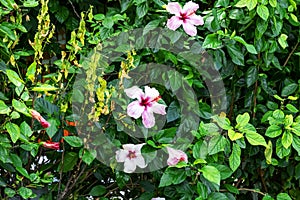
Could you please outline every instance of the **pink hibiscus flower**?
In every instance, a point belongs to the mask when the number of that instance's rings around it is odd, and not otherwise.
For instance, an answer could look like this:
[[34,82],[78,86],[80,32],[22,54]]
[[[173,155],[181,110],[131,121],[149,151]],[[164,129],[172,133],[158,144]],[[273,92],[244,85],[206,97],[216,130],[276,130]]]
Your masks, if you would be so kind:
[[131,173],[135,171],[137,166],[141,168],[145,168],[147,165],[146,166],[145,161],[141,153],[141,149],[144,144],[140,144],[136,145],[132,144],[125,144],[121,146],[124,148],[116,151],[116,158],[117,162],[124,162],[124,172],[129,173]]
[[59,142],[56,142],[49,141],[41,143],[43,144],[43,147],[50,149],[59,150],[60,148]]
[[43,118],[40,113],[35,110],[30,110],[30,112],[32,116],[32,118],[33,118],[39,121],[39,123],[43,126],[41,127],[46,128],[50,127],[50,123]]
[[176,15],[167,20],[167,27],[170,29],[175,31],[178,28],[182,25],[184,30],[187,34],[191,36],[195,36],[197,34],[197,30],[195,26],[202,25],[204,24],[203,18],[200,16],[195,14],[196,11],[199,7],[199,5],[191,1],[189,1],[184,5],[183,10],[178,2],[171,2],[166,6],[166,10],[170,13]]
[[169,166],[173,166],[177,164],[178,162],[183,161],[187,163],[188,161],[187,155],[183,152],[184,151],[174,149],[170,147],[167,147],[167,150],[169,154],[169,159],[168,157],[167,163]]
[[142,121],[144,125],[146,128],[150,128],[154,126],[155,124],[155,120],[153,112],[154,113],[164,115],[166,114],[165,107],[166,109],[166,105],[160,104],[156,102],[160,99],[159,93],[155,88],[151,88],[147,86],[145,86],[145,93],[139,88],[137,86],[133,86],[133,87],[126,89],[125,90],[126,95],[131,98],[133,99],[137,99],[137,100],[130,103],[127,108],[127,114],[135,119],[137,119],[142,116]]

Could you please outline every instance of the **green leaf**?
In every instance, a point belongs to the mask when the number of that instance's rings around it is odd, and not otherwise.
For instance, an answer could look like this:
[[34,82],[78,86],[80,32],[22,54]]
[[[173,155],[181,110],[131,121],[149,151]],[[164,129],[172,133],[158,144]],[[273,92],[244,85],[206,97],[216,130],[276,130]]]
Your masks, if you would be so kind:
[[247,87],[250,87],[251,86],[257,81],[258,77],[258,71],[256,66],[252,66],[249,68],[248,69],[245,75]]
[[8,25],[3,23],[1,24],[0,25],[0,32],[1,32],[5,35],[9,37],[11,40],[15,41],[17,39],[15,34],[14,31],[9,27],[5,25]]
[[231,58],[233,63],[238,64],[236,65],[244,66],[244,55],[241,50],[239,46],[238,48],[238,45],[228,44],[227,43],[226,48]]
[[41,84],[39,86],[35,87],[34,86],[31,90],[33,91],[40,92],[45,92],[58,90],[59,89],[51,85],[45,84]]
[[160,182],[159,187],[163,187],[168,186],[173,184],[175,185],[183,182],[186,178],[186,174],[184,169],[171,168],[167,168],[161,178]]
[[222,45],[222,41],[219,39],[217,34],[215,33],[213,34],[208,34],[205,38],[202,46],[203,48],[207,48],[216,49],[221,47]]
[[287,85],[282,89],[281,96],[285,97],[290,95],[294,93],[297,89],[298,88],[298,84],[294,83],[289,83],[291,84]]
[[172,89],[173,92],[177,91],[182,85],[182,77],[180,73],[174,70],[171,70],[167,72],[168,74],[169,79],[170,81],[170,85]]
[[237,129],[245,127],[249,122],[250,120],[250,115],[247,113],[245,113],[242,115],[239,114],[236,119],[237,125],[235,126]]
[[271,138],[274,138],[280,135],[281,135],[282,131],[281,127],[276,125],[272,125],[268,127],[266,131],[265,135]]
[[277,195],[276,200],[292,200],[290,196],[286,193],[281,193]]
[[106,17],[102,22],[103,26],[109,29],[113,27],[114,23],[113,19],[111,18],[113,17]]
[[208,166],[205,166],[200,170],[203,174],[204,178],[205,178],[209,181],[218,185],[220,185],[221,176],[219,170],[213,166],[206,165]]
[[177,102],[175,101],[173,101],[168,107],[166,118],[167,118],[167,123],[170,122],[174,121],[180,117],[180,108]]
[[136,9],[136,13],[139,19],[143,17],[147,14],[148,10],[148,3],[146,2],[139,4]]
[[19,167],[16,167],[16,169],[20,174],[29,179],[30,179],[30,175],[29,177],[27,170],[21,166],[17,166]]
[[13,123],[9,122],[7,122],[5,127],[9,134],[13,143],[14,143],[19,139],[20,135],[20,130],[19,126]]
[[274,198],[273,198],[269,195],[268,194],[264,196],[262,200],[274,200]]
[[282,141],[281,141],[284,148],[288,149],[291,145],[293,140],[293,137],[292,133],[291,133],[288,131],[284,131],[282,138]]
[[286,41],[288,37],[286,34],[281,34],[279,38],[278,37],[278,41],[280,45],[284,50],[288,45],[287,41]]
[[25,83],[20,79],[20,78],[18,74],[14,71],[9,69],[6,70],[6,75],[7,75],[9,80],[16,86],[19,87],[23,84]]
[[298,156],[300,156],[300,141],[299,137],[295,136],[293,138],[292,147],[298,152]]
[[24,114],[30,117],[31,115],[32,114],[28,113],[28,109],[26,105],[22,102],[15,99],[12,100],[12,105],[15,109],[16,110],[19,112]]
[[267,146],[266,147],[265,152],[264,150],[265,159],[266,157],[266,162],[267,164],[271,164],[272,162],[272,154],[273,152],[272,143],[273,142],[269,141]]
[[256,6],[257,4],[257,0],[247,0],[248,4],[247,2],[247,7],[249,10],[249,11],[253,10]]
[[207,199],[208,200],[228,200],[228,198],[225,194],[218,192],[214,192],[210,193]]
[[10,157],[14,166],[17,167],[22,167],[22,162],[19,156],[15,154],[10,154]]
[[276,8],[277,4],[277,0],[269,0],[269,4],[274,8]]
[[83,146],[83,142],[82,139],[76,136],[67,136],[63,137],[64,139],[70,146],[75,147],[79,147]]
[[106,193],[106,187],[102,185],[96,185],[98,186],[94,186],[89,193],[89,195],[94,196],[100,196]]
[[266,142],[264,138],[264,137],[259,134],[255,132],[249,131],[250,132],[246,132],[246,137],[248,141],[251,145],[258,145],[267,146]]
[[159,18],[158,20],[154,20],[149,22],[143,29],[143,35],[146,35],[148,32],[153,30],[158,27],[161,21]]
[[235,132],[233,129],[229,129],[228,132],[228,136],[232,142],[233,141],[234,141],[239,139],[243,137],[244,137],[242,133]]
[[229,158],[229,165],[233,172],[237,170],[236,169],[240,166],[241,162],[240,155],[241,157],[241,150],[238,144],[234,143],[233,144],[232,152]]
[[51,138],[57,133],[58,129],[58,127],[57,129],[59,123],[56,119],[52,118],[48,119],[47,121],[51,124],[50,127],[47,128],[46,131],[49,137],[50,138]]
[[[67,152],[65,155],[63,163],[63,172],[67,172],[72,170],[76,164],[78,159],[78,154],[74,152]],[[61,169],[61,164],[60,167]]]
[[89,165],[92,163],[95,158],[96,158],[97,154],[96,150],[90,149],[89,150],[85,149],[84,148],[84,153],[82,157],[83,162],[84,162]]
[[13,189],[6,187],[4,190],[4,192],[7,196],[11,198],[12,197],[14,197],[16,193]]
[[239,42],[245,46],[248,52],[253,54],[257,54],[257,52],[254,46],[250,44],[247,43],[242,37],[238,36],[234,36],[233,39]]
[[257,8],[257,13],[262,19],[266,21],[267,20],[269,16],[269,12],[268,8],[264,5],[259,5]]
[[11,111],[11,110],[1,99],[0,102],[0,114],[7,114],[8,115]]
[[69,9],[64,6],[61,6],[57,13],[56,12],[55,17],[60,23],[64,23],[65,21],[69,16]]
[[34,62],[27,68],[26,76],[30,81],[31,79],[31,81],[33,84],[35,80],[36,68],[36,62]]
[[276,119],[284,119],[285,115],[284,115],[283,111],[282,111],[278,109],[273,112],[273,117]]
[[281,140],[281,138],[279,138],[278,140],[277,138],[276,145],[276,152],[277,156],[281,159],[284,158],[284,157],[289,155],[291,151],[291,148],[290,147],[286,149],[286,148],[283,147]]
[[13,0],[0,0],[1,4],[3,5],[10,10],[13,10],[14,9],[13,4],[15,4],[15,1]]
[[220,135],[215,135],[217,136],[213,136],[209,141],[208,146],[208,151],[209,155],[212,155],[225,150],[225,146],[227,145],[227,139]]
[[224,184],[225,187],[230,193],[239,194],[239,190],[235,187],[229,184]]
[[39,5],[39,2],[34,0],[27,0],[23,2],[23,6],[25,7],[29,7],[32,8],[30,7],[35,7]]
[[23,121],[20,126],[20,130],[23,135],[27,137],[30,137],[33,133],[33,131],[32,131],[30,126],[24,121]]
[[232,128],[231,124],[230,126],[230,120],[228,118],[221,116],[217,116],[218,115],[210,117],[218,124],[218,126],[225,130],[233,129]]
[[296,113],[300,111],[296,108],[296,107],[291,104],[287,104],[286,107],[287,109],[293,113]]
[[22,187],[18,189],[18,193],[21,197],[25,199],[29,199],[33,194],[32,190],[28,188],[24,187]]

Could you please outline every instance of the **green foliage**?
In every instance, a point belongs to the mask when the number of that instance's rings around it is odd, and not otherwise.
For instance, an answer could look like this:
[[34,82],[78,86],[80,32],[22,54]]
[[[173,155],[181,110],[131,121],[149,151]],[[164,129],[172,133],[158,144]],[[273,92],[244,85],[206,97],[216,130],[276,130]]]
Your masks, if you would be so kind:
[[[300,171],[300,140],[299,89],[300,77],[299,0],[241,0],[195,1],[201,8],[195,13],[204,17],[204,26],[197,26],[197,36],[183,40],[184,33],[181,27],[174,31],[157,32],[157,28],[164,27],[170,15],[163,7],[169,1],[155,0],[119,0],[95,1],[71,0],[67,1],[49,0],[0,0],[0,111],[0,199],[22,198],[57,199],[84,199],[88,196],[103,199],[110,199],[123,196],[127,199],[149,199],[160,196],[169,199],[246,199],[281,200],[298,199]],[[154,83],[163,99],[159,102],[168,106],[165,120],[159,119],[154,129],[139,129],[140,138],[126,133],[135,129],[131,118],[117,111],[120,107],[124,110],[129,103],[117,88],[125,88],[135,81],[133,74],[138,74],[145,80],[155,80],[162,76],[162,83]],[[120,148],[124,144],[133,144],[145,141],[142,152],[149,167],[149,173],[138,174],[127,174],[121,171],[115,158],[115,148]],[[224,92],[209,87],[208,80],[213,80],[202,62],[200,75],[196,68],[198,56],[204,50],[211,56],[225,88]],[[168,160],[168,156],[164,149],[171,144],[187,150],[188,163],[180,162],[174,166],[151,163],[156,158]],[[31,108],[37,110],[52,126],[44,128],[30,114]],[[149,68],[148,63],[167,65],[172,69],[165,72]],[[225,102],[213,102],[211,92],[216,90],[217,95],[226,97]],[[129,30],[143,28],[138,38],[133,38]],[[213,113],[218,103],[225,105],[223,112]],[[194,137],[187,145],[181,131]],[[59,150],[49,148],[44,144],[59,143]],[[168,45],[181,50],[177,52],[169,52]],[[151,33],[150,48],[144,48]],[[197,43],[186,51],[190,41]],[[151,172],[151,167],[161,169]],[[186,1],[178,1],[182,6]],[[187,105],[182,105],[185,99]],[[118,40],[112,41],[115,36]]]

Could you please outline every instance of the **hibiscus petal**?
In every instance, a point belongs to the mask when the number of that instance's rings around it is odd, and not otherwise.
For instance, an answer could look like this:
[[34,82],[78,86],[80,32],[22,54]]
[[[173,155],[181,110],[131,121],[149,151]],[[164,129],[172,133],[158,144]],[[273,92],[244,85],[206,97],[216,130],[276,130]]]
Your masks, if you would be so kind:
[[158,90],[154,88],[150,88],[149,86],[145,86],[145,97],[150,97],[151,100],[156,98],[160,95],[159,94]]
[[137,101],[134,101],[130,103],[127,107],[127,114],[131,117],[135,118],[136,119],[140,117],[145,109],[145,107],[140,105],[141,104]]
[[177,2],[170,2],[166,7],[166,9],[169,13],[177,15],[180,15],[181,9],[181,7],[179,3]]
[[134,87],[128,88],[124,90],[127,96],[133,99],[138,98],[136,99],[141,100],[141,97],[145,96],[144,95],[143,90],[136,86],[132,86]]
[[122,145],[123,149],[129,151],[135,151],[136,146],[135,148],[136,145],[132,144],[131,144],[126,144]]
[[121,149],[116,151],[116,155],[115,158],[116,156],[116,161],[119,162],[125,162],[126,159],[128,154],[128,151]]
[[199,7],[199,5],[191,1],[187,2],[184,6],[182,10],[182,12],[187,14],[188,16],[190,13],[194,13]]
[[189,22],[187,19],[185,23],[183,23],[183,28],[186,33],[191,36],[195,36],[197,34],[197,30],[195,26],[193,24],[189,23]]
[[135,171],[136,169],[136,165],[134,161],[135,160],[126,159],[124,163],[124,172],[129,173],[131,173]]
[[167,152],[168,150],[169,157],[167,161],[167,163],[170,167],[171,166],[175,165],[180,161],[188,162],[188,160],[187,156],[183,151],[174,149],[170,147],[167,147]]
[[145,146],[145,143],[144,143],[135,145],[134,146],[135,151],[137,154],[141,154],[141,150],[144,144]]
[[188,17],[190,18],[186,20],[188,21],[188,22],[195,25],[203,25],[204,23],[203,18],[201,16],[194,14]]
[[146,110],[142,113],[142,115],[143,123],[146,128],[152,128],[155,124],[155,119],[153,113],[153,112]]
[[141,168],[145,168],[147,166],[143,157],[141,156],[143,155],[141,155],[137,156],[134,160],[135,164]]
[[168,106],[161,104],[160,104],[156,102],[154,102],[151,107],[151,111],[158,114],[165,115],[166,113],[165,108]]
[[167,27],[172,30],[174,31],[178,28],[183,24],[183,22],[178,16],[174,16],[172,17],[169,19],[168,19],[167,23]]

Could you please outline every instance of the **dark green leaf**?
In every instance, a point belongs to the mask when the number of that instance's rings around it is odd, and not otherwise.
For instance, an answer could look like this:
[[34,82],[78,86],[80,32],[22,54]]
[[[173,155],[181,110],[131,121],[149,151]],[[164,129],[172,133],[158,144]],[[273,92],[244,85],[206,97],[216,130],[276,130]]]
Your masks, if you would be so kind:
[[225,150],[225,146],[226,146],[228,142],[227,141],[225,137],[224,139],[224,137],[220,135],[215,135],[217,136],[213,136],[210,140],[208,144],[208,151],[209,155],[212,155]]
[[64,139],[70,146],[75,147],[79,147],[83,146],[83,142],[82,139],[76,136],[65,136]]
[[290,83],[292,84],[287,85],[282,89],[281,96],[285,96],[284,97],[292,94],[297,90],[298,86],[298,84],[294,83]]
[[[67,152],[65,155],[63,163],[63,172],[67,172],[72,170],[76,164],[78,159],[78,157],[77,153],[73,152]],[[61,165],[60,166],[61,168]]]
[[247,87],[250,87],[251,86],[257,81],[258,77],[258,71],[256,66],[252,66],[249,68],[248,69],[246,73],[246,81]]
[[56,19],[61,23],[64,23],[68,17],[69,15],[69,9],[64,6],[61,6],[57,13],[55,15]]
[[85,149],[84,152],[83,157],[82,155],[82,159],[86,164],[90,165],[96,157],[97,155],[97,154],[96,150],[90,149],[89,150]]
[[148,3],[146,2],[139,4],[136,9],[136,13],[138,17],[138,18],[142,18],[143,17],[147,14],[148,10]]
[[22,187],[18,189],[18,192],[22,198],[27,199],[29,199],[33,194],[32,190],[28,188],[24,187]]
[[238,65],[243,66],[244,64],[244,55],[241,50],[237,45],[229,44],[227,44],[226,47],[229,54],[232,60],[232,62]]
[[106,193],[106,189],[105,186],[99,185],[95,186],[94,186],[89,193],[89,195],[94,196],[100,196]]

